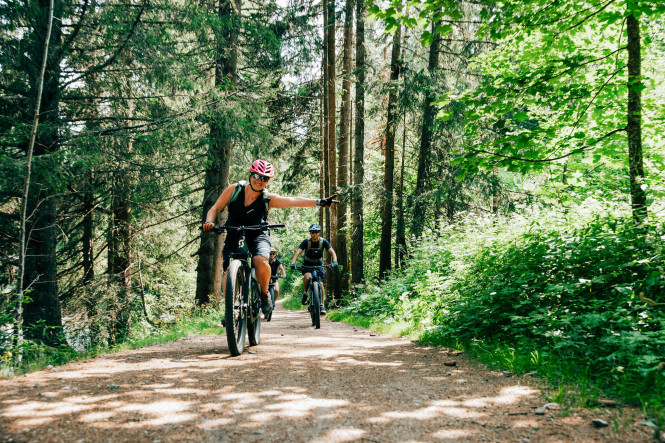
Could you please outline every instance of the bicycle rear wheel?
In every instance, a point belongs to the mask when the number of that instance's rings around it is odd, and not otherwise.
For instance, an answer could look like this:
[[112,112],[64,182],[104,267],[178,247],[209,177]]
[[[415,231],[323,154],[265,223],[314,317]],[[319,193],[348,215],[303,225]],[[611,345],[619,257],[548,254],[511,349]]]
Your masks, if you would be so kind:
[[315,326],[316,330],[320,328],[320,282],[312,282],[311,286],[310,301],[310,313],[312,320],[312,326]]
[[245,279],[241,260],[233,260],[229,266],[227,275],[225,297],[225,316],[227,341],[230,352],[232,356],[238,356],[242,353],[244,349],[247,326],[247,305],[244,299],[243,288]]
[[248,333],[250,346],[257,346],[260,342],[261,316],[261,305],[259,289],[256,281],[252,280],[251,286],[250,303],[249,302],[250,307],[248,315]]

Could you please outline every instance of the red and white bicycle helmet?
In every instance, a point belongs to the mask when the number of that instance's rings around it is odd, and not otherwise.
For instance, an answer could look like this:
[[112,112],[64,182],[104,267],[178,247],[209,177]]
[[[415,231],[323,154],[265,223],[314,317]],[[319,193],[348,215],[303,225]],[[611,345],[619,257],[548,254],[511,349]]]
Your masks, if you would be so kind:
[[274,167],[268,162],[264,160],[257,160],[252,163],[250,169],[250,173],[255,172],[260,174],[271,178],[274,177]]

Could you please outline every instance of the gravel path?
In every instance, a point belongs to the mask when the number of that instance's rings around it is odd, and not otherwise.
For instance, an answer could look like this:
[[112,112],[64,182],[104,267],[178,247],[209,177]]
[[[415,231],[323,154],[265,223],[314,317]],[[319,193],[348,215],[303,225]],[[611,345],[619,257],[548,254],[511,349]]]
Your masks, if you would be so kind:
[[[229,357],[224,336],[194,336],[168,343],[91,359],[0,381],[0,442],[179,442],[186,441],[219,442],[289,441],[300,442],[369,442],[464,441],[535,442],[648,441],[653,431],[636,423],[643,420],[638,410],[605,409],[572,411],[550,410],[537,416],[534,409],[546,403],[530,377],[510,377],[470,363],[465,357],[447,349],[421,347],[404,340],[376,334],[360,328],[324,320],[320,330],[311,329],[307,311],[286,311],[279,305],[271,323],[262,323],[262,344],[235,358]],[[607,421],[610,427],[596,429],[590,422],[596,417]]]

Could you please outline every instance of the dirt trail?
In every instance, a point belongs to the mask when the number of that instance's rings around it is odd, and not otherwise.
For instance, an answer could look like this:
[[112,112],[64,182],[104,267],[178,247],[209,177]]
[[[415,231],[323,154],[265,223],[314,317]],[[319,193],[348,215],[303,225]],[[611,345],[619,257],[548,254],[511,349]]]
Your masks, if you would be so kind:
[[[164,344],[92,359],[0,381],[0,442],[167,442],[200,441],[204,442],[303,441],[311,442],[496,441],[502,442],[621,441],[642,442],[650,440],[651,430],[637,424],[642,418],[637,410],[572,411],[565,416],[559,410],[536,415],[533,409],[546,403],[531,378],[509,377],[471,364],[465,357],[448,350],[417,346],[407,341],[372,333],[364,329],[325,320],[320,330],[311,329],[307,311],[289,312],[279,306],[271,323],[263,323],[261,345],[235,358],[229,357],[224,336],[195,336]],[[603,418],[611,426],[596,430],[591,424],[592,418]],[[456,367],[444,365],[456,361]]]

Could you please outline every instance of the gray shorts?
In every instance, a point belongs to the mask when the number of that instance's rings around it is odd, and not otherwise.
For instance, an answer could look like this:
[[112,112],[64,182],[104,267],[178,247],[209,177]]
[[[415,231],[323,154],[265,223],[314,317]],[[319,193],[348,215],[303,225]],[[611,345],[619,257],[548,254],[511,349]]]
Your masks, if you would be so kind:
[[[245,243],[252,256],[262,256],[269,260],[271,245],[270,238],[267,232],[261,232],[257,234],[252,233],[245,236]],[[227,235],[222,253],[223,255],[223,269],[225,270],[229,267],[231,253],[241,252],[242,236],[243,235],[234,233]]]

